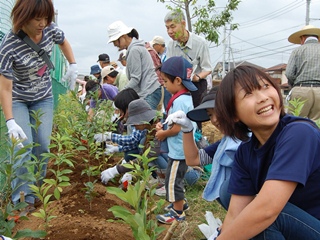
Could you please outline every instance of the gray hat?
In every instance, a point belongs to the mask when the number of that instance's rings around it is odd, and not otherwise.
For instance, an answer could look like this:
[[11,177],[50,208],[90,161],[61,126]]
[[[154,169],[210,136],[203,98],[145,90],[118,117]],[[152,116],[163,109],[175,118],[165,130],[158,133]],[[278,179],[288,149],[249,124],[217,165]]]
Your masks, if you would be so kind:
[[187,113],[187,117],[191,120],[197,122],[203,122],[211,120],[207,112],[207,109],[211,108],[215,108],[215,103],[216,93],[218,89],[217,85],[216,87],[213,87],[208,94],[203,97],[201,104],[192,110]]
[[149,104],[143,99],[136,99],[129,103],[128,108],[128,118],[126,122],[126,125],[139,125],[143,124],[148,123],[153,119],[156,117],[156,110],[152,110]]

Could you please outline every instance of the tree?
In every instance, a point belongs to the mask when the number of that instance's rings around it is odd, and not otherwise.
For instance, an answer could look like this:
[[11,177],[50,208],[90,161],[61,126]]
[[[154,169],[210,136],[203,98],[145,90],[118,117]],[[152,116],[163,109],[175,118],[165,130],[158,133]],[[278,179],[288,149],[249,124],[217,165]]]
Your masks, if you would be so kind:
[[[206,39],[210,42],[218,43],[219,38],[219,34],[218,30],[221,26],[225,26],[226,24],[230,24],[232,30],[236,29],[238,25],[236,24],[231,24],[232,18],[232,12],[236,10],[240,0],[228,0],[228,2],[223,10],[219,12],[218,11],[214,0],[207,0],[203,2],[207,3],[203,5],[199,4],[200,0],[156,0],[159,2],[165,3],[169,3],[172,5],[167,5],[167,8],[171,10],[184,11],[189,31],[192,31],[192,27],[194,27],[194,32],[197,34],[203,34]],[[194,18],[194,24],[191,23]]]

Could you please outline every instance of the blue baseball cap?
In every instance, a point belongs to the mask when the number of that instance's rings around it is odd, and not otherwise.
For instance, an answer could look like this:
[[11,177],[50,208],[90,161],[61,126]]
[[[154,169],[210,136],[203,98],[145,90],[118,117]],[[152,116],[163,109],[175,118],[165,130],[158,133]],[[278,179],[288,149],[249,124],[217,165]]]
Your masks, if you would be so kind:
[[167,74],[174,76],[179,77],[182,79],[182,84],[190,91],[196,91],[198,90],[191,80],[192,68],[192,64],[187,61],[187,60],[180,56],[174,56],[176,57],[171,57],[166,60],[162,65],[160,71]]

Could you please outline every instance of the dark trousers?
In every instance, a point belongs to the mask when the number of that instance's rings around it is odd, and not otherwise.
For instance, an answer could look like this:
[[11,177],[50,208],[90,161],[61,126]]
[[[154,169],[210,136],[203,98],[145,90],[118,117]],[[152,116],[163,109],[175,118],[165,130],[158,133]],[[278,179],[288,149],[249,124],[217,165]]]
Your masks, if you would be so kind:
[[[198,89],[197,91],[191,92],[194,108],[195,108],[200,105],[202,98],[207,91],[207,83],[206,79],[200,79],[200,81],[198,82],[193,82],[194,84]],[[199,130],[202,130],[202,126],[201,122],[196,122]]]

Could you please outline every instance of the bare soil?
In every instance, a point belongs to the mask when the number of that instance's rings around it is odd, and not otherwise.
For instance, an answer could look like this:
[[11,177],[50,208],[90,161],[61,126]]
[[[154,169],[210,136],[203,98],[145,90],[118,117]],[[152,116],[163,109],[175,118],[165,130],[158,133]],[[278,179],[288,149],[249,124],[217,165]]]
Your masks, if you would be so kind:
[[[85,199],[84,184],[89,178],[85,175],[81,175],[82,170],[85,169],[82,159],[84,157],[90,157],[81,155],[74,159],[77,163],[73,169],[73,173],[69,175],[71,186],[64,188],[60,200],[54,200],[49,207],[54,211],[50,214],[57,217],[50,221],[45,240],[97,240],[104,239],[113,240],[124,239],[129,240],[134,239],[130,227],[127,225],[118,221],[107,221],[111,219],[116,220],[111,212],[107,210],[114,205],[124,206],[130,209],[130,206],[121,200],[116,196],[108,193],[105,186],[98,180],[94,187],[98,195],[92,200],[91,209],[87,199]],[[21,221],[18,222],[15,230],[22,229],[44,230],[44,225],[43,220],[28,214],[29,220]],[[203,133],[211,143],[221,138],[221,133],[208,122],[203,124]],[[193,230],[189,229],[182,238],[188,240],[195,239],[192,234]],[[111,158],[107,163],[114,166],[119,160],[119,158]],[[114,186],[118,187],[118,178],[115,182],[108,182],[108,186]],[[166,232],[165,230],[159,239],[163,239]],[[168,225],[161,225],[166,227],[168,230]],[[40,205],[37,210],[42,209]]]

